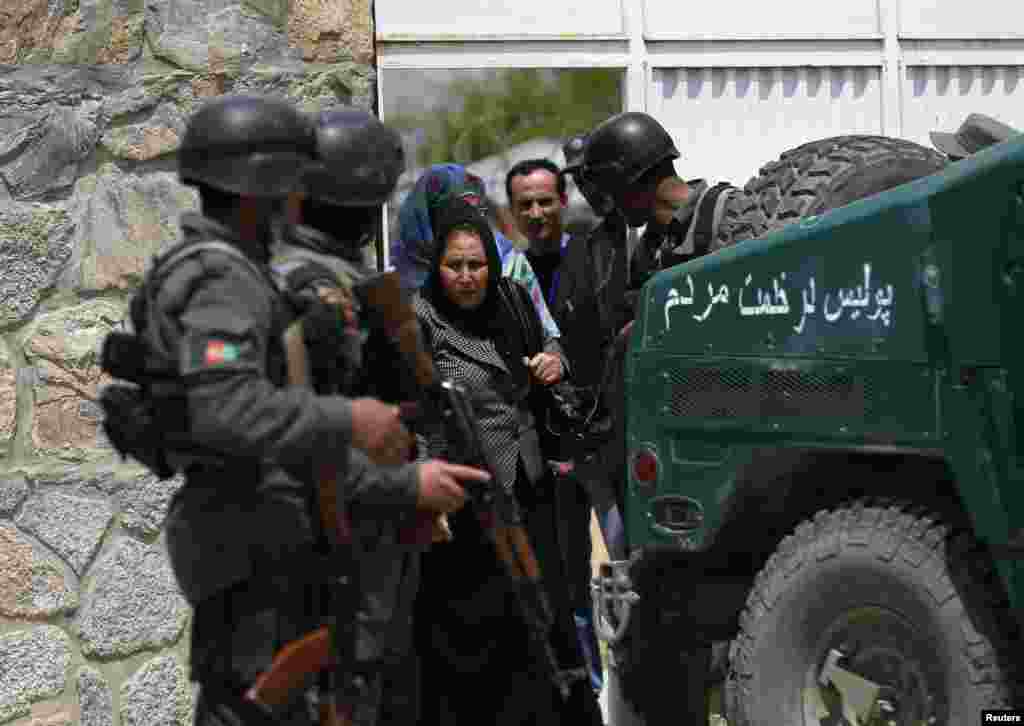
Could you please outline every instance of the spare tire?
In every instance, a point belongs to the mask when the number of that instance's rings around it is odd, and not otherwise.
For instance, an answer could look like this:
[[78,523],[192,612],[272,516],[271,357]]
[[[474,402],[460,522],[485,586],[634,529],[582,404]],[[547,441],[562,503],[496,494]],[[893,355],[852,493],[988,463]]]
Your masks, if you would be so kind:
[[740,190],[731,195],[724,208],[722,221],[717,231],[715,248],[720,248],[776,230],[804,217],[819,214],[939,171],[949,163],[948,159],[932,149],[904,140],[879,136],[839,136],[807,143],[782,154],[779,160],[768,164]]

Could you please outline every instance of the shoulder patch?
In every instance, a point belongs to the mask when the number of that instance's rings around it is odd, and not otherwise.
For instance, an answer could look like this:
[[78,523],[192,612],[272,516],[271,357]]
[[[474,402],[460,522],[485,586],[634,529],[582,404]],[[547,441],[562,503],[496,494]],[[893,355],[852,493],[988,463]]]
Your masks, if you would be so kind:
[[204,357],[204,362],[207,366],[236,361],[239,357],[239,347],[235,344],[221,340],[209,340],[207,342]]
[[252,340],[222,333],[189,336],[182,354],[187,357],[182,368],[183,375],[206,370],[263,370],[262,354]]

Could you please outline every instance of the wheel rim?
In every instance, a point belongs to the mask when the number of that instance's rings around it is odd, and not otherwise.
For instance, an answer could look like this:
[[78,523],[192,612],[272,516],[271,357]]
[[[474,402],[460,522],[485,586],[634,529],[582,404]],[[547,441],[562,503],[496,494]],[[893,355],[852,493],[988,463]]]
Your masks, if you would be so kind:
[[[908,619],[889,609],[871,606],[849,610],[834,620],[817,641],[813,651],[815,659],[806,676],[803,697],[804,723],[808,726],[937,726],[947,723],[949,713],[941,654]],[[851,714],[862,720],[853,722]]]

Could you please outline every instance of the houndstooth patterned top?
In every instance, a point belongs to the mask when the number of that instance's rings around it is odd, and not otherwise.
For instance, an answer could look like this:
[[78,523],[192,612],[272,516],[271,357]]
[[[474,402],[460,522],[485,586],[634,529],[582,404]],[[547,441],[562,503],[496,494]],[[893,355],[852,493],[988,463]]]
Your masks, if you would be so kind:
[[[500,484],[508,491],[513,491],[520,458],[531,482],[536,483],[544,473],[546,464],[542,456],[533,417],[527,405],[529,384],[509,393],[507,379],[509,372],[493,341],[466,333],[446,320],[435,307],[421,295],[417,295],[413,304],[423,332],[425,345],[431,352],[440,376],[458,383],[474,393],[475,405],[484,446],[488,448],[496,470],[494,474]],[[457,452],[449,452],[439,429],[423,430],[427,456],[459,460]],[[563,358],[563,369],[568,370],[559,342],[545,331],[544,350],[558,355]]]

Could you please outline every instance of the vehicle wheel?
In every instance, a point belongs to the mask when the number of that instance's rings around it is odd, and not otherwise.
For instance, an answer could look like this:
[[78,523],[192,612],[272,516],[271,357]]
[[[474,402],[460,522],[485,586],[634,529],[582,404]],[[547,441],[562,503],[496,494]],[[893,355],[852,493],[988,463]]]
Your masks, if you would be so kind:
[[894,138],[875,136],[841,136],[807,143],[782,154],[779,160],[767,165],[739,191],[731,195],[725,205],[715,242],[716,249],[762,235],[785,226],[803,217],[819,214],[939,171],[949,162],[944,156],[921,145]]
[[1006,649],[1013,636],[1007,600],[998,596],[991,568],[966,537],[951,538],[947,527],[926,514],[895,506],[875,506],[860,502],[832,511],[822,511],[784,539],[755,581],[731,649],[726,695],[729,726],[845,726],[849,724],[959,726],[977,722],[982,708],[1007,708],[1014,703],[1010,659]]

